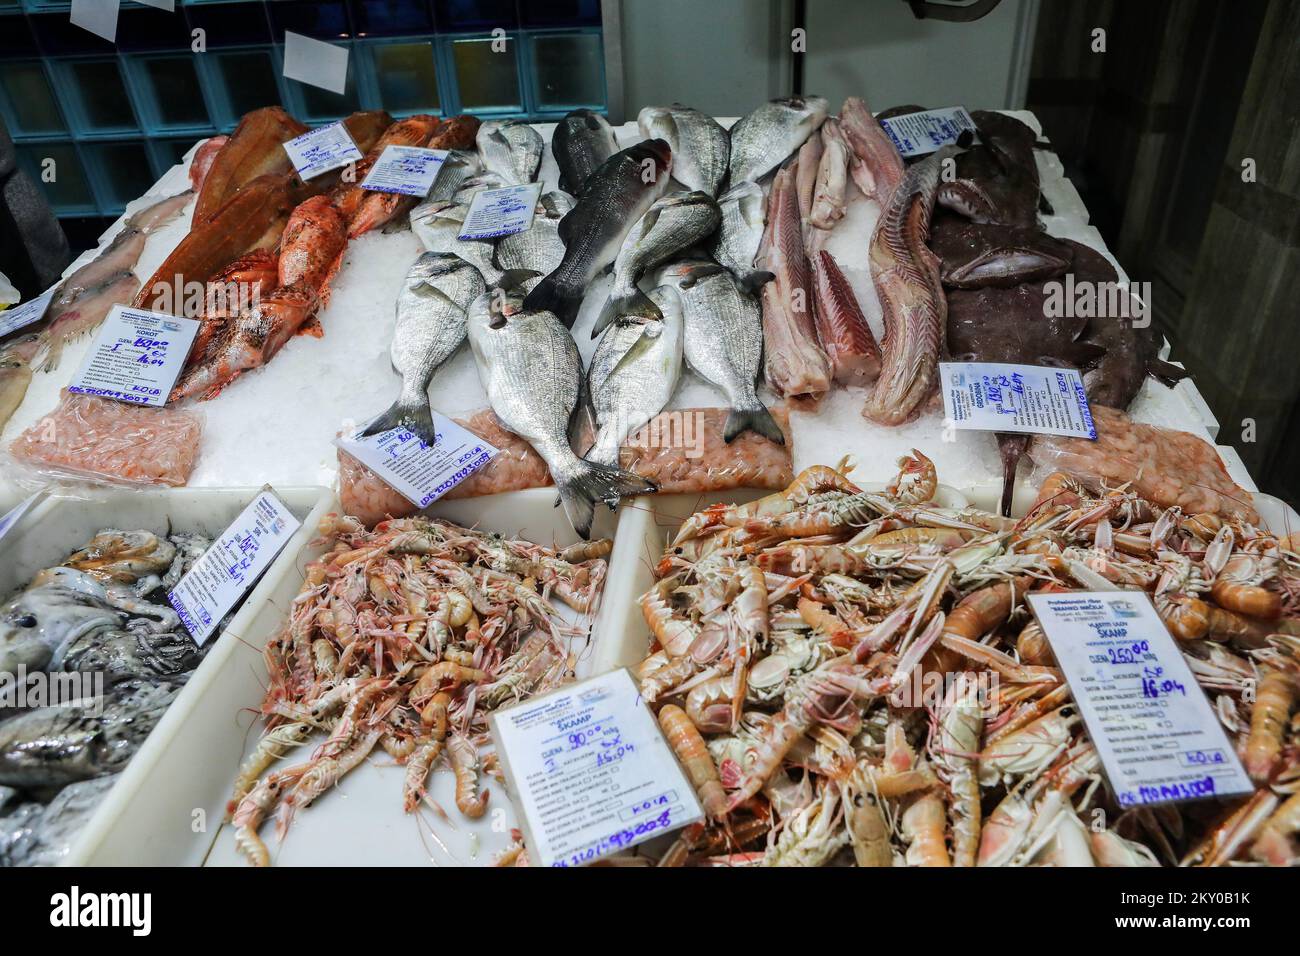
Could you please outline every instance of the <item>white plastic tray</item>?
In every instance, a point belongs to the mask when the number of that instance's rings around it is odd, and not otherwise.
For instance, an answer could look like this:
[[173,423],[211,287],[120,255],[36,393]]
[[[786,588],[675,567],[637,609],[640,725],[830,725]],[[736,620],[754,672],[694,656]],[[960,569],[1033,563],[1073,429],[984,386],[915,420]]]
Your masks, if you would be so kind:
[[[66,865],[182,862],[172,854],[180,835],[191,830],[192,785],[202,768],[192,766],[184,773],[166,775],[159,772],[159,758],[176,736],[192,725],[213,673],[222,668],[238,640],[235,634],[263,603],[272,580],[285,574],[285,562],[313,536],[323,507],[333,496],[324,488],[276,488],[276,494],[304,524],[249,596],[229,628],[215,639],[214,646],[84,827],[64,861]],[[24,587],[39,570],[59,563],[103,527],[200,532],[214,537],[233,521],[260,489],[224,489],[97,490],[80,497],[48,497],[36,503],[0,543],[0,595],[6,598]],[[204,750],[195,753],[201,762]]]
[[[488,812],[476,822],[464,818],[454,806],[454,776],[443,759],[428,779],[429,797],[446,811],[445,819],[425,807],[417,814],[404,814],[402,803],[405,769],[377,747],[370,759],[294,819],[283,843],[276,840],[272,821],[260,831],[276,866],[385,865],[484,865],[510,842],[510,830],[518,825],[516,813],[500,784],[485,775],[482,782],[491,792]],[[202,700],[203,716],[171,740],[157,770],[164,779],[202,772],[202,790],[194,789],[193,806],[205,809],[209,821],[220,822],[239,765],[256,744],[261,723],[253,716],[262,698],[266,671],[259,651],[267,638],[282,626],[289,601],[298,593],[304,564],[319,554],[319,548],[305,547],[270,587],[267,603],[242,624],[228,664],[210,674]],[[549,545],[568,545],[577,540],[550,488],[439,503],[428,509],[427,514]],[[230,826],[211,827],[208,834],[193,834],[173,862],[246,867],[246,860],[236,851]],[[609,618],[617,618],[617,605],[604,599],[591,622],[590,639],[576,666],[580,678],[594,673],[602,641],[615,636]],[[614,535],[616,517],[601,510],[592,537]],[[611,555],[608,578],[617,581],[631,572],[617,552]],[[190,802],[166,812],[189,814]]]

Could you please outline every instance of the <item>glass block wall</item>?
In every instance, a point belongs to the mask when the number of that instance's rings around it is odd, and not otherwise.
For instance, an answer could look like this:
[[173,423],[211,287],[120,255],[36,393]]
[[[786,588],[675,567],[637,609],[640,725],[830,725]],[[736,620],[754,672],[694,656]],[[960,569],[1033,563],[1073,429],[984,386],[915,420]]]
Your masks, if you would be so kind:
[[[60,217],[118,216],[127,202],[141,194],[199,138],[233,129],[243,112],[276,103],[306,123],[319,125],[359,109],[384,108],[396,116],[425,112],[554,120],[577,106],[605,110],[606,90],[599,0],[177,0],[174,14],[125,0],[119,14],[116,46],[70,24],[67,0],[0,1],[0,111],[17,146],[20,163],[45,190]],[[347,88],[341,96],[281,76],[285,30],[343,45],[350,49]],[[194,52],[195,30],[199,30],[207,50]],[[493,50],[493,36],[504,40],[504,50]],[[54,177],[42,177],[53,159]]]

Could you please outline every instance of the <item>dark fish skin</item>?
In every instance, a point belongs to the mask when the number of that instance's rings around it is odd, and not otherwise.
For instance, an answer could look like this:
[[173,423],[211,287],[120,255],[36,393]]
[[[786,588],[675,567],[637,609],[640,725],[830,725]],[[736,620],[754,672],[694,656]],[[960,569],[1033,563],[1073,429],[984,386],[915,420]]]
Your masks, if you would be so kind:
[[132,679],[161,680],[182,680],[201,663],[205,652],[187,634],[171,632],[153,633],[144,628],[98,631],[74,642],[64,657],[63,670],[87,673],[103,672],[109,684]]
[[603,116],[588,109],[577,109],[567,114],[557,125],[552,136],[552,151],[560,171],[559,188],[575,196],[579,195],[590,175],[618,150],[616,139],[612,129]]
[[1007,288],[1027,282],[1041,281],[1062,275],[1069,269],[1073,256],[1072,245],[1052,237],[1038,227],[1008,226],[995,223],[974,223],[952,213],[935,211],[929,247],[941,260],[941,280],[947,288],[972,289],[992,286]]
[[564,259],[559,267],[540,281],[528,295],[523,307],[528,311],[550,311],[571,329],[590,282],[614,261],[629,230],[669,186],[672,162],[671,152],[665,140],[647,140],[614,154],[592,174],[578,203],[559,223],[559,234],[566,247]]
[[[180,689],[175,685],[145,681],[132,681],[117,685],[104,699],[87,706],[63,705],[36,709],[0,722],[0,784],[27,789],[60,787],[73,782],[118,772],[132,758]],[[102,713],[94,715],[95,706],[102,704]]]

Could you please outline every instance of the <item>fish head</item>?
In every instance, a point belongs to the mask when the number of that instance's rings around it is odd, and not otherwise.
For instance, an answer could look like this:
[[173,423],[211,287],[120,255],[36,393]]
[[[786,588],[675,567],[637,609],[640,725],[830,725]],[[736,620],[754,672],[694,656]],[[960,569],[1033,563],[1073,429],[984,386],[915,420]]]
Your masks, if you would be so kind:
[[671,173],[672,165],[672,151],[667,141],[659,138],[645,140],[624,150],[623,154],[634,161],[639,165],[649,162],[653,162],[654,172],[654,182],[660,181],[660,177],[665,177]]
[[72,641],[93,630],[118,626],[123,616],[93,594],[77,590],[53,581],[24,591],[0,609],[0,672],[14,673],[20,665],[30,671],[58,665],[63,651]]
[[426,285],[435,285],[439,279],[452,276],[466,269],[475,269],[470,263],[454,254],[446,252],[426,252],[419,256],[408,272],[405,281],[407,287],[413,289]]
[[781,106],[800,117],[801,123],[813,129],[817,128],[826,118],[829,112],[829,103],[824,97],[813,95],[797,96],[774,99],[772,102]]
[[555,220],[561,219],[576,206],[576,201],[572,195],[561,190],[554,190],[541,195],[538,206],[538,212],[548,219]]

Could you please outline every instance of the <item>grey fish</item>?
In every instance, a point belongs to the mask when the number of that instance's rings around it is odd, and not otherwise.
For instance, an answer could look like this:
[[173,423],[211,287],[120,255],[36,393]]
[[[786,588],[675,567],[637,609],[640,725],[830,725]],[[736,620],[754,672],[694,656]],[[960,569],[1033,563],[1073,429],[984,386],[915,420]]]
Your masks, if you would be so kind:
[[16,674],[20,666],[31,672],[59,666],[64,652],[76,640],[92,632],[120,627],[124,622],[124,615],[96,596],[56,582],[52,582],[28,588],[0,609],[0,673]]
[[183,681],[202,661],[209,643],[200,649],[184,630],[155,633],[146,628],[129,626],[125,629],[97,631],[79,638],[69,646],[62,663],[62,670],[70,672],[93,673],[102,672],[109,684],[134,679]]
[[542,137],[530,124],[513,120],[494,120],[482,123],[476,135],[476,144],[484,169],[499,176],[509,185],[521,185],[535,180],[544,147]]
[[67,856],[75,839],[118,779],[116,774],[70,784],[62,788],[49,803],[25,802],[0,819],[0,866],[56,866]]
[[452,199],[461,188],[465,181],[481,174],[482,166],[477,153],[465,150],[451,150],[439,170],[433,186],[426,198],[433,201],[443,201]]
[[485,189],[494,189],[501,188],[509,184],[497,174],[485,171],[462,181],[451,198],[453,202],[467,207],[471,204],[474,194]]
[[745,181],[732,187],[718,199],[721,215],[720,227],[708,249],[716,261],[727,268],[745,291],[755,295],[762,285],[773,278],[772,272],[756,268],[755,263],[762,240],[766,221],[766,202],[762,188],[753,182]]
[[634,313],[618,317],[598,344],[588,372],[588,391],[599,430],[592,446],[584,457],[589,461],[612,466],[618,466],[620,447],[626,437],[644,425],[667,405],[676,387],[680,372],[683,350],[683,323],[681,299],[674,287],[664,286],[651,291],[650,296],[660,317],[648,317]]
[[390,349],[392,367],[402,378],[401,392],[395,403],[365,428],[361,435],[375,435],[403,425],[431,446],[437,441],[427,389],[434,373],[459,349],[467,334],[466,310],[471,302],[485,291],[485,283],[477,268],[454,254],[427,252],[418,258],[406,276],[396,304],[396,325]]
[[494,262],[494,242],[487,240],[459,240],[469,206],[456,201],[424,201],[411,211],[410,218],[412,228],[428,252],[455,255],[478,269],[484,281],[489,284],[497,281],[501,275]]
[[638,127],[643,137],[664,139],[670,145],[674,158],[673,176],[689,190],[701,190],[716,198],[728,170],[731,144],[727,131],[711,116],[679,103],[666,107],[644,107],[638,115]]
[[632,314],[659,318],[659,308],[636,285],[642,275],[711,235],[718,227],[721,215],[718,205],[707,192],[695,191],[667,196],[656,201],[627,235],[614,264],[614,283],[607,300],[594,325],[592,337],[598,336],[617,316]]
[[570,522],[583,539],[589,536],[597,500],[615,508],[621,496],[653,492],[655,484],[624,471],[582,460],[572,451],[567,433],[582,390],[582,363],[574,338],[551,312],[525,310],[519,289],[490,289],[470,306],[469,337],[482,384],[496,415],[504,427],[528,441],[548,465]]
[[756,384],[763,353],[762,319],[758,303],[739,288],[729,272],[714,262],[696,260],[673,264],[659,271],[659,281],[676,287],[682,299],[684,322],[684,356],[689,367],[724,393],[731,408],[724,430],[724,439],[729,442],[745,430],[752,430],[779,444],[784,444],[784,434],[756,394]]
[[502,270],[529,270],[545,275],[555,270],[563,260],[565,247],[559,236],[559,223],[573,208],[576,200],[568,193],[556,190],[543,194],[540,198],[531,228],[499,239],[496,244],[496,264]]
[[572,326],[589,285],[598,274],[614,261],[628,232],[668,187],[672,166],[672,155],[667,143],[661,140],[648,140],[616,153],[592,174],[574,209],[565,216],[559,226],[559,234],[566,247],[563,262],[529,292],[525,304],[526,310],[553,312],[568,328]]
[[791,156],[821,125],[828,113],[828,102],[820,96],[795,97],[769,100],[738,121],[730,130],[730,187],[745,181],[756,182]]
[[70,783],[118,772],[132,758],[179,691],[178,685],[130,680],[117,686],[102,699],[35,709],[0,722],[0,783],[27,789],[60,787]]
[[591,174],[618,150],[617,140],[611,126],[602,115],[586,108],[569,112],[557,125],[552,136],[552,151],[560,171],[559,187],[575,195],[580,194]]

